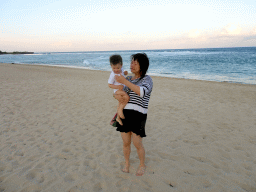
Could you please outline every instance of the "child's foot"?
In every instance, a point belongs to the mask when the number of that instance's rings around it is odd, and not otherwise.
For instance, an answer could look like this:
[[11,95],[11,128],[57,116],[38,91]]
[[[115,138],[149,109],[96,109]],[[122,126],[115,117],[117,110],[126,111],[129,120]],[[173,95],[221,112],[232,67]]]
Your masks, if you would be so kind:
[[145,173],[146,167],[147,166],[139,166],[139,167],[136,173],[136,176],[141,176]]
[[122,172],[127,173],[129,173],[129,166],[131,165],[127,164],[126,164],[122,170]]
[[117,116],[116,120],[120,125],[124,125],[123,124],[119,116]]
[[123,112],[123,110],[122,109],[118,109],[117,113],[120,118],[125,119]]

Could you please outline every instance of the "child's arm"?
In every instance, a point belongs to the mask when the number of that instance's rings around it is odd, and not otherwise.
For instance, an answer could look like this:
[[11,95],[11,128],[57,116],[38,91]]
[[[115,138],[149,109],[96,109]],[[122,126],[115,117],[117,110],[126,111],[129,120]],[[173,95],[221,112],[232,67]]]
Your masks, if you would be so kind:
[[108,84],[109,87],[113,89],[116,89],[123,90],[123,85],[118,85]]

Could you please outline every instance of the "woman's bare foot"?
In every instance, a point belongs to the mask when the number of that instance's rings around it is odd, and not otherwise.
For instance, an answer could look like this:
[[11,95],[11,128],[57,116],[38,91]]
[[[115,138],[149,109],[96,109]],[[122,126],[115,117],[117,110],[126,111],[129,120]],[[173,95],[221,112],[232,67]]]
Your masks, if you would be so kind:
[[147,166],[139,166],[139,167],[136,173],[136,176],[141,176],[145,173],[146,167]]
[[129,169],[130,165],[128,164],[126,164],[122,170],[122,172],[127,173],[129,173]]
[[125,119],[123,112],[123,110],[122,109],[118,109],[117,112],[118,116],[123,119]]
[[124,125],[123,124],[119,116],[117,116],[116,120],[120,125]]

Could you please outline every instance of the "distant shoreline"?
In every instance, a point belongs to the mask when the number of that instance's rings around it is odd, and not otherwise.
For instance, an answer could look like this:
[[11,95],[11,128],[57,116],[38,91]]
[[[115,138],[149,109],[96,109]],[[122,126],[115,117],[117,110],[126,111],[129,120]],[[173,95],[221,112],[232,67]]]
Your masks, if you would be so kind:
[[[72,69],[70,70],[76,69],[74,70],[79,69],[92,71],[99,72],[104,72],[108,73],[111,71],[98,70],[94,69],[90,69],[83,67],[68,66],[62,65],[56,65],[42,64],[32,63],[34,64],[22,63],[4,63],[0,62],[0,67],[2,63],[3,65],[7,64],[18,65],[40,67],[60,68],[67,69]],[[168,79],[185,80],[191,81],[189,80],[195,81],[199,81],[215,83],[227,83],[241,85],[250,85],[255,86],[256,84],[251,83],[247,83],[234,81],[224,81],[210,80],[194,79],[174,77],[161,76],[152,74],[147,73],[152,77],[164,79],[166,78]],[[130,72],[129,75],[132,75]]]
[[28,51],[22,52],[17,52],[19,51],[11,52],[4,52],[0,51],[0,55],[5,54],[34,54],[34,52],[26,52]]

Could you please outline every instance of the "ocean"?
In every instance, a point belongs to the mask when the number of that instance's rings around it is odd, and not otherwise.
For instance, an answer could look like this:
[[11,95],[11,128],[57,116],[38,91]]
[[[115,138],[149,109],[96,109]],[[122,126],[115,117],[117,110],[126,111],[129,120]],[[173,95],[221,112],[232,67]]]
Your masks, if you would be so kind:
[[226,82],[246,84],[256,84],[256,47],[236,47],[234,48],[214,48],[192,49],[175,49],[153,50],[110,51],[90,52],[38,52],[33,54],[15,55],[0,55],[0,63],[13,63],[20,64],[43,65],[66,67],[75,68],[80,68],[94,70],[111,71],[111,68],[109,64],[109,57],[113,54],[119,54],[123,57],[124,70],[130,71],[130,55],[141,52],[145,53],[149,56],[150,64],[148,74],[152,76],[158,76],[178,78],[202,80],[222,82]]

